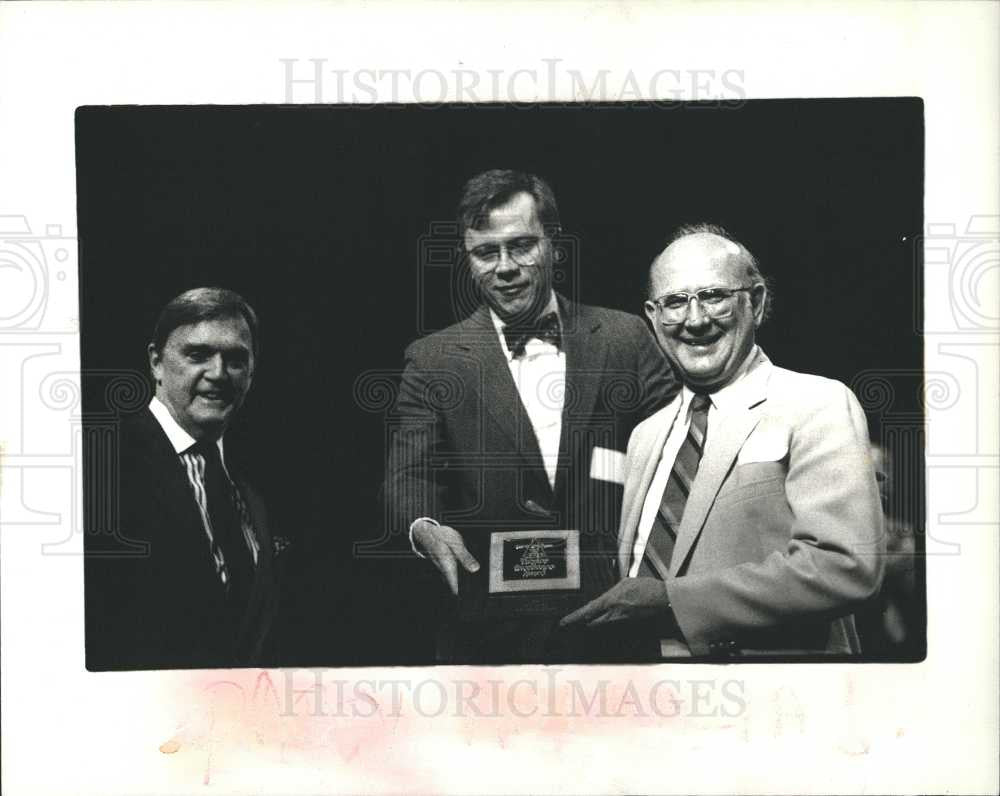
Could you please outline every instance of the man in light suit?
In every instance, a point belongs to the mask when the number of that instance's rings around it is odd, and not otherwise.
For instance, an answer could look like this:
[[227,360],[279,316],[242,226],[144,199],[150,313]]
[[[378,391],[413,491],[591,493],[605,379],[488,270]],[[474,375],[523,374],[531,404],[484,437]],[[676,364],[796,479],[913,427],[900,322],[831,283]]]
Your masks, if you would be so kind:
[[272,543],[263,503],[243,477],[222,437],[251,387],[259,351],[258,319],[254,311],[238,294],[219,288],[194,288],[172,299],[161,312],[147,350],[156,393],[148,407],[121,422],[118,439],[118,484],[108,484],[99,459],[88,458],[88,500],[109,501],[118,489],[120,512],[116,539],[101,537],[88,527],[85,571],[87,668],[91,670],[199,668],[259,665],[266,661],[270,629],[277,605]]
[[[458,595],[460,579],[485,576],[485,542],[493,530],[579,529],[583,551],[606,556],[608,585],[614,582],[614,546],[622,495],[621,472],[626,441],[636,423],[665,404],[678,388],[669,367],[642,319],[621,312],[577,304],[553,292],[554,237],[559,231],[558,209],[551,188],[536,175],[497,169],[472,178],[464,188],[458,210],[460,249],[482,303],[467,319],[409,345],[393,420],[396,430],[390,448],[384,495],[390,533],[409,540],[414,552],[436,568],[451,594]],[[541,659],[557,618],[495,622],[488,627],[458,621],[454,597],[435,628],[438,662],[490,663]]]
[[883,570],[884,537],[878,490],[869,454],[866,419],[854,395],[842,383],[775,367],[755,343],[755,333],[768,311],[768,288],[751,253],[717,226],[683,227],[651,266],[646,310],[660,342],[685,386],[679,396],[636,428],[628,444],[623,510],[618,548],[621,582],[562,621],[569,626],[599,627],[623,622],[660,639],[660,655],[714,656],[855,654],[861,651],[852,613],[878,590]]

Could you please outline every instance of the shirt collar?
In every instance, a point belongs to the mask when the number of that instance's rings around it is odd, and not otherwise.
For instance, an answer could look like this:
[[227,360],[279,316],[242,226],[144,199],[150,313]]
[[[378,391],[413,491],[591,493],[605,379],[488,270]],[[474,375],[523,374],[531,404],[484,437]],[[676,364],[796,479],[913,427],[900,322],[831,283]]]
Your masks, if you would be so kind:
[[[507,359],[510,360],[513,358],[507,346],[503,331],[507,324],[496,314],[492,308],[489,308],[490,317],[500,340],[501,347]],[[551,312],[555,312],[560,321],[560,326],[562,326],[562,321],[556,296],[554,291],[552,291],[548,302],[544,309],[538,315],[539,318]]]
[[[733,379],[723,387],[709,395],[713,407],[726,410],[730,409],[741,403],[746,407],[746,398],[744,394],[747,382],[746,377],[760,362],[765,361],[766,357],[759,347],[755,344],[742,362]],[[686,412],[695,393],[685,385],[682,390],[682,402],[681,411]]]
[[[166,405],[154,396],[149,405],[149,409],[163,430],[176,453],[181,455],[198,442],[179,425],[170,412]],[[224,452],[222,436],[216,442],[221,456],[224,462]]]

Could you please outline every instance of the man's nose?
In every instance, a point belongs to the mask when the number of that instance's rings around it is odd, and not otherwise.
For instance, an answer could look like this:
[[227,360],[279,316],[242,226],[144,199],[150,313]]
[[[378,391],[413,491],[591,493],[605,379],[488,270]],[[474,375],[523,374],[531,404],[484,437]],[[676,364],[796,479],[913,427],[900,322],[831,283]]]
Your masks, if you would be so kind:
[[216,354],[207,361],[207,365],[205,373],[206,377],[215,380],[220,380],[226,377],[227,374],[224,360],[222,354]]
[[686,319],[686,325],[690,327],[701,327],[708,324],[711,320],[707,313],[705,313],[696,297],[692,297],[689,301],[687,318]]
[[519,269],[519,265],[511,258],[507,249],[505,246],[501,246],[498,255],[496,270],[497,273],[509,274],[515,272]]

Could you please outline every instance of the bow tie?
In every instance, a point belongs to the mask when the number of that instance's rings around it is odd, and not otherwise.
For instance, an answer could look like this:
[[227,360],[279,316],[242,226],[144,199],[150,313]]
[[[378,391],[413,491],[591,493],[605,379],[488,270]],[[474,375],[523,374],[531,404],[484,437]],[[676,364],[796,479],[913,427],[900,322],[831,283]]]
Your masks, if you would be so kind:
[[554,312],[550,312],[537,319],[534,323],[525,325],[513,325],[505,326],[502,331],[508,348],[512,355],[516,357],[524,352],[526,343],[531,339],[535,338],[552,344],[558,348],[561,347],[561,333],[558,315]]

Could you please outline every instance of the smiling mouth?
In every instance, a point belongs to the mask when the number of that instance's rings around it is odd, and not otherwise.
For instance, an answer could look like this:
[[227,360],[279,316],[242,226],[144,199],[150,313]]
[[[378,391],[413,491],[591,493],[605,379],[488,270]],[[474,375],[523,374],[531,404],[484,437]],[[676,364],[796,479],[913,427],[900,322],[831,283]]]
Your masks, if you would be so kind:
[[227,394],[219,392],[208,392],[204,393],[199,393],[198,396],[204,400],[213,403],[225,404],[230,402],[230,398]]
[[495,287],[496,291],[506,296],[516,295],[524,290],[528,286],[525,284],[519,284],[517,285],[505,285]]
[[681,340],[682,343],[687,346],[697,348],[705,348],[711,346],[720,339],[720,335],[712,338],[692,340]]

